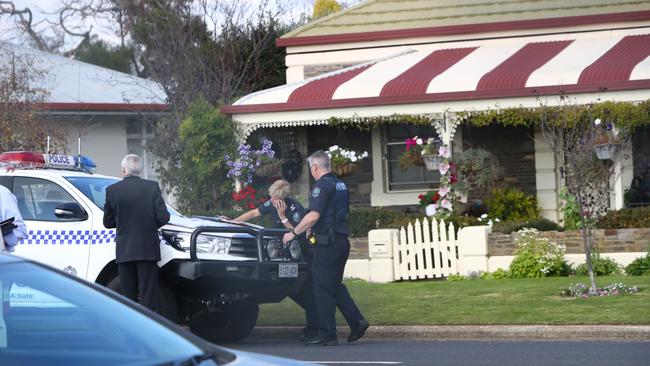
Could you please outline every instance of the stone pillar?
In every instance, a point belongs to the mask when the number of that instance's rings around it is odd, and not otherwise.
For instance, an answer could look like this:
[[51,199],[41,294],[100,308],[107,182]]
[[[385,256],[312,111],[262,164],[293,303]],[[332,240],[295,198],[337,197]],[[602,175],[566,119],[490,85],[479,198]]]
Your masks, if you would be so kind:
[[541,216],[558,223],[560,219],[559,212],[559,203],[558,198],[559,186],[558,171],[554,152],[551,147],[545,140],[542,131],[536,131],[534,136],[535,150],[536,186],[538,206],[541,208]]
[[460,274],[466,276],[477,275],[483,272],[489,272],[488,261],[488,234],[491,233],[491,227],[487,226],[473,226],[460,229],[458,234],[459,256],[458,270]]
[[626,143],[619,148],[622,150],[617,153],[617,158],[615,162],[614,173],[610,180],[610,209],[618,210],[624,207],[624,190],[630,187],[633,176],[634,165],[633,164],[633,160],[632,143]]

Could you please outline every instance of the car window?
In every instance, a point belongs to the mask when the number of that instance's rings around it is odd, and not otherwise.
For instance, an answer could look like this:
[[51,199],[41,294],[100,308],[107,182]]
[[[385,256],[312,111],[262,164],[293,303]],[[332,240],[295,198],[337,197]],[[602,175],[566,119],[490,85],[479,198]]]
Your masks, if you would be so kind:
[[83,177],[65,177],[65,179],[75,186],[78,190],[88,198],[99,208],[103,210],[106,197],[106,187],[120,181],[119,179],[111,178]]
[[[99,208],[103,211],[106,198],[106,187],[120,181],[119,179],[111,178],[83,177],[64,177],[66,179],[88,198]],[[167,205],[168,212],[173,216],[182,216],[181,214],[174,210],[171,206]]]
[[0,359],[1,365],[156,365],[184,359],[205,352],[201,348],[181,335],[123,303],[86,285],[58,273],[29,262],[13,262],[0,264],[0,303],[4,304],[0,316]]
[[13,187],[13,192],[16,198],[19,211],[24,219],[29,220],[52,221],[69,221],[69,219],[59,218],[55,215],[55,208],[63,204],[76,202],[72,196],[56,183],[42,179],[27,177],[15,177]]

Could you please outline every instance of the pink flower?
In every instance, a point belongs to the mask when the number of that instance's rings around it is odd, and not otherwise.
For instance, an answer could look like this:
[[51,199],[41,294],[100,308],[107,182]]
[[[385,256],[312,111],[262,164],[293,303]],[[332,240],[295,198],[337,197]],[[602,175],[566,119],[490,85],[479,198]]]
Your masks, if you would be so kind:
[[445,158],[449,158],[451,155],[450,149],[448,147],[443,145],[444,146],[440,146],[438,152],[441,157]]
[[444,187],[438,190],[438,194],[442,197],[444,197],[450,192],[450,188],[448,187]]
[[441,175],[445,175],[448,172],[450,167],[448,163],[441,163],[443,164],[439,164],[438,168]]
[[447,209],[447,210],[451,210],[452,209],[452,205],[451,201],[447,199],[443,199],[440,204],[441,207]]

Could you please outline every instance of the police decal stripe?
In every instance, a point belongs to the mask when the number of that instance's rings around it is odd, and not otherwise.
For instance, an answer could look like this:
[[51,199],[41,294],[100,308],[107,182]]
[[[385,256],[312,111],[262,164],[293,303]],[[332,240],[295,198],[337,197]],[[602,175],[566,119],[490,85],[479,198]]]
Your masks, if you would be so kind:
[[35,245],[43,244],[58,245],[84,245],[105,244],[115,242],[116,230],[32,230],[28,231],[28,237],[20,242],[20,244]]

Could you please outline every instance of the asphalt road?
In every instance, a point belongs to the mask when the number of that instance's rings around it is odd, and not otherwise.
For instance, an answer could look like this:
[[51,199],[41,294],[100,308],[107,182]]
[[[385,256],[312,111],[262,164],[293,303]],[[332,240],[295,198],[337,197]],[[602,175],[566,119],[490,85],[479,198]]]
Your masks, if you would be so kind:
[[294,340],[251,340],[225,346],[245,351],[276,355],[314,363],[330,365],[385,365],[414,366],[418,365],[435,366],[461,365],[476,366],[525,366],[550,365],[603,366],[650,365],[650,342],[630,341],[419,341],[361,340],[356,343],[348,344],[344,341],[335,347],[306,347]]

